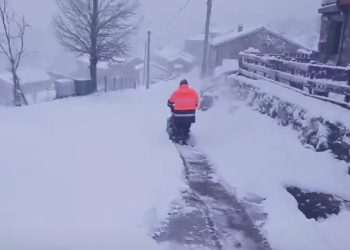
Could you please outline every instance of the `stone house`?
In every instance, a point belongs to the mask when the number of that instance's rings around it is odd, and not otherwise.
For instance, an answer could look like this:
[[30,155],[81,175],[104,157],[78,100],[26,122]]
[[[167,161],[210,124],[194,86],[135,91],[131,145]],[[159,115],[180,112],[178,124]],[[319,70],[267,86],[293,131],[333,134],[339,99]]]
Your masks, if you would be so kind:
[[265,27],[249,29],[244,29],[241,25],[239,29],[238,29],[216,37],[211,41],[210,52],[210,64],[212,68],[222,65],[223,60],[228,59],[238,59],[239,53],[250,48],[256,49],[265,54],[274,54],[297,53],[301,51],[310,50],[302,45],[297,43],[286,37]]
[[349,16],[350,8],[350,0],[323,0],[321,8],[319,9],[319,13],[322,15],[321,20],[321,27],[319,43],[320,60],[325,63],[329,63],[344,66],[350,65],[350,20]]

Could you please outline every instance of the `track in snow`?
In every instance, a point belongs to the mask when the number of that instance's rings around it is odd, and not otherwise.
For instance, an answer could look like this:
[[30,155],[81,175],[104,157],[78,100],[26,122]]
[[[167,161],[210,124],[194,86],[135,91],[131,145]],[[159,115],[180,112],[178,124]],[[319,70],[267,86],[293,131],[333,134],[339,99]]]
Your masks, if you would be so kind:
[[267,250],[271,249],[268,243],[261,233],[258,224],[265,220],[267,216],[259,211],[259,204],[263,199],[254,199],[254,201],[239,201],[234,194],[226,189],[217,179],[215,171],[205,155],[198,150],[196,146],[188,146],[176,145],[184,164],[184,175],[189,189],[182,193],[182,201],[174,206],[173,210],[161,227],[153,236],[156,241],[161,243],[166,242],[175,244],[180,246],[180,249],[201,249],[220,250],[233,249],[256,250]]

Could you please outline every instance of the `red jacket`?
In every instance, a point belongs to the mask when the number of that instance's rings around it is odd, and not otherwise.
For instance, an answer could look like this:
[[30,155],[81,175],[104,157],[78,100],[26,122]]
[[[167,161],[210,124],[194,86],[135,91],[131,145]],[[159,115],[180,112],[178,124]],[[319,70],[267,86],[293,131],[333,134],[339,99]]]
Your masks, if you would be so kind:
[[196,91],[188,86],[187,84],[183,84],[173,93],[168,101],[168,106],[172,108],[173,113],[184,114],[192,114],[194,115],[197,108],[199,104],[199,97]]

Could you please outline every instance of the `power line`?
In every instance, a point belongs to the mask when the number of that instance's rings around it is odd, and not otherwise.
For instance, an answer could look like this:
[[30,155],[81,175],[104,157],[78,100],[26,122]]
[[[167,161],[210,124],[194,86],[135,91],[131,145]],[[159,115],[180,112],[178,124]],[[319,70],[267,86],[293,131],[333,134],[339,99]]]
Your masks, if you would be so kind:
[[172,17],[168,22],[164,23],[161,25],[155,30],[153,28],[152,32],[154,36],[158,36],[163,33],[162,32],[161,30],[166,29],[170,26],[175,19],[184,11],[186,7],[190,4],[191,0],[187,0]]
[[177,11],[171,19],[166,25],[169,26],[172,22],[173,20],[177,18],[188,5],[191,1],[192,0],[187,0],[183,6]]

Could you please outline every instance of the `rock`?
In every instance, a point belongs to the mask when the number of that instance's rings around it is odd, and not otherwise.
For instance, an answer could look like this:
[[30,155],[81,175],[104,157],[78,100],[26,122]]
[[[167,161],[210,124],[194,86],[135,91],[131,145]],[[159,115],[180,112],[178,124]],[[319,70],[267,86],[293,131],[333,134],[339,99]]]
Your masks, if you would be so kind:
[[318,220],[322,218],[326,219],[331,215],[338,215],[342,209],[348,207],[350,204],[350,202],[337,196],[329,194],[314,192],[303,190],[297,187],[287,187],[286,189],[297,201],[299,210],[309,219],[313,219]]

